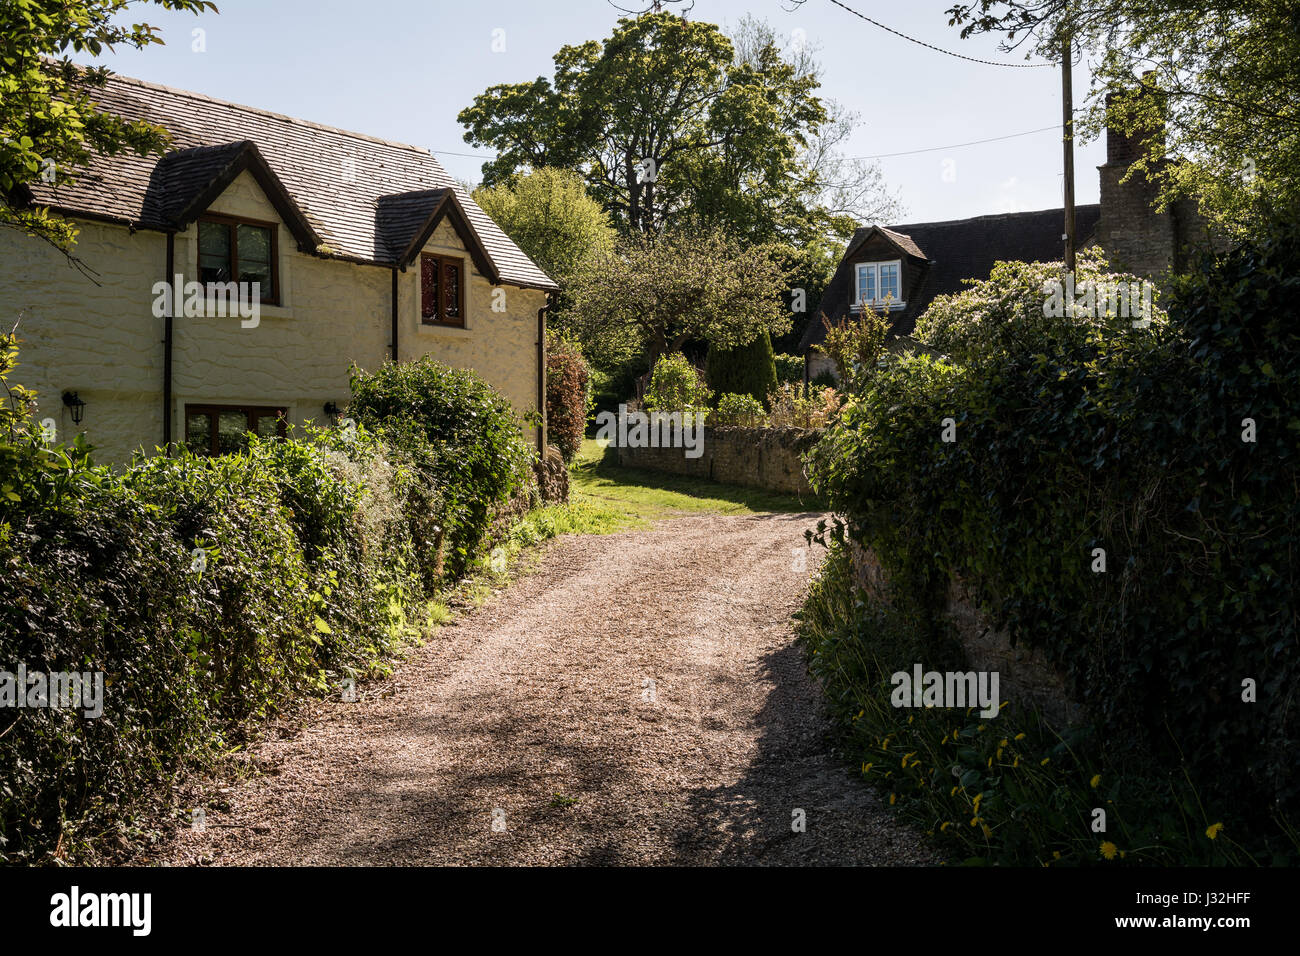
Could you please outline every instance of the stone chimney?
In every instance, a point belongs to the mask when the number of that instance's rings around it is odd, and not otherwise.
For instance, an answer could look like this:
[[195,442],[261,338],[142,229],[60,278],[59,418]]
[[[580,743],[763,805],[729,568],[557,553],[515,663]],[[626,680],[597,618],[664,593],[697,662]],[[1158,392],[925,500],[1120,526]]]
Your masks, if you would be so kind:
[[[1107,256],[1112,268],[1148,277],[1157,277],[1176,265],[1180,257],[1177,208],[1155,211],[1155,200],[1159,188],[1144,175],[1136,173],[1126,182],[1121,182],[1133,162],[1143,154],[1146,145],[1153,137],[1164,139],[1163,125],[1126,136],[1111,125],[1109,116],[1116,93],[1106,96],[1108,119],[1106,131],[1107,162],[1099,167],[1100,187],[1100,214],[1096,232],[1096,240]],[[1136,95],[1144,96],[1159,95],[1147,85],[1151,74],[1143,76],[1143,87]]]

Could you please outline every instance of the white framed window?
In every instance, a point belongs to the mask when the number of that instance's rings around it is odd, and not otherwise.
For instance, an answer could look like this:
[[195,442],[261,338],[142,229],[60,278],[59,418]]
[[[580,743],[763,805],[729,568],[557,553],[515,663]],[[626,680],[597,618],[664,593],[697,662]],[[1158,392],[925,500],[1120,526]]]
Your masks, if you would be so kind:
[[890,309],[900,308],[905,305],[901,292],[901,259],[892,261],[857,263],[855,267],[855,279],[853,305],[883,306],[888,299]]

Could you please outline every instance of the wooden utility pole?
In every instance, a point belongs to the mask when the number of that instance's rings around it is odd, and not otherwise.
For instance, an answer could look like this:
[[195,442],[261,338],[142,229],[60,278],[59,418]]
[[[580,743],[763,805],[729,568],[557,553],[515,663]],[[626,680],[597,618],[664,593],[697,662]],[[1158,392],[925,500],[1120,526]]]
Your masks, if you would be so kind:
[[1076,235],[1073,145],[1074,135],[1072,96],[1072,49],[1071,34],[1067,31],[1064,36],[1062,54],[1062,89],[1064,168],[1064,260],[1066,269],[1073,274],[1076,266]]

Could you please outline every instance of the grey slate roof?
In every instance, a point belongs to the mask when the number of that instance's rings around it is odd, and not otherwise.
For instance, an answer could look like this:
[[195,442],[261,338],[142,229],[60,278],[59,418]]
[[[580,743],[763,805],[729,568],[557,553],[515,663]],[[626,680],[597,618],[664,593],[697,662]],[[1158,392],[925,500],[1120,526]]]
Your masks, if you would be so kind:
[[[1063,208],[982,216],[970,219],[879,227],[886,235],[906,251],[930,262],[917,288],[909,291],[907,309],[892,318],[891,332],[902,335],[911,334],[916,321],[936,296],[959,292],[966,288],[965,279],[985,279],[996,261],[1050,262],[1062,259]],[[806,328],[800,344],[800,353],[825,340],[824,314],[833,325],[849,312],[851,277],[846,260],[876,227],[869,226],[856,229],[838,268]],[[1077,236],[1081,247],[1094,235],[1100,212],[1098,203],[1075,206]]]
[[[129,152],[115,156],[96,155],[74,184],[31,184],[32,200],[69,214],[118,221],[145,228],[172,229],[175,216],[237,157],[249,140],[315,235],[340,258],[388,266],[422,227],[416,220],[420,201],[384,201],[386,197],[452,191],[496,273],[495,282],[547,290],[558,288],[464,192],[431,154],[424,150],[114,74],[104,89],[91,92],[91,99],[107,112],[164,126],[173,136],[168,156],[139,157]],[[400,215],[388,213],[402,205]]]

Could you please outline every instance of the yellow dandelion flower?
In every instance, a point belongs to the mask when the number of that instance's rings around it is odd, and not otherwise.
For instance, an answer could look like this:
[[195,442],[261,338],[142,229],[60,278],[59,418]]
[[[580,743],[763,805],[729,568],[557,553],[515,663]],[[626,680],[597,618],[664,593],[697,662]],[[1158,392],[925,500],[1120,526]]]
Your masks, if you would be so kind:
[[1009,744],[1008,740],[1004,737],[999,743],[999,747],[1007,747]]
[[1224,824],[1220,822],[1212,825],[1206,829],[1206,836],[1213,841],[1224,827]]
[[863,774],[868,774],[874,764],[872,762],[868,762],[863,764],[862,769]]
[[948,736],[946,733],[943,738],[941,740],[941,745],[947,744]]
[[1040,762],[1040,766],[1044,766],[1048,764],[1050,762],[1050,758],[1045,758]]
[[1112,841],[1103,841],[1099,848],[1101,855],[1108,860],[1113,860],[1118,853],[1118,848]]
[[996,759],[1001,760],[1003,755],[1004,749],[1003,747],[999,747],[996,752]]
[[1092,777],[1090,783],[1091,787],[1095,789],[1099,786],[1101,779],[1101,775],[1097,774]]
[[981,827],[984,837],[987,839],[991,837],[991,831],[989,827],[985,824],[981,823]]
[[988,767],[991,768],[993,764],[993,757],[990,757],[988,761]]
[[1058,849],[1057,851],[1053,851],[1053,859],[1059,860],[1061,857],[1061,853]]
[[980,821],[978,816],[971,818],[970,825],[971,827],[975,827]]
[[958,791],[958,787],[954,786],[950,792],[950,797],[955,795]]
[[1013,761],[1012,767],[1018,767],[1020,758],[1018,754]]
[[895,805],[897,796],[896,793],[890,793],[890,806]]

